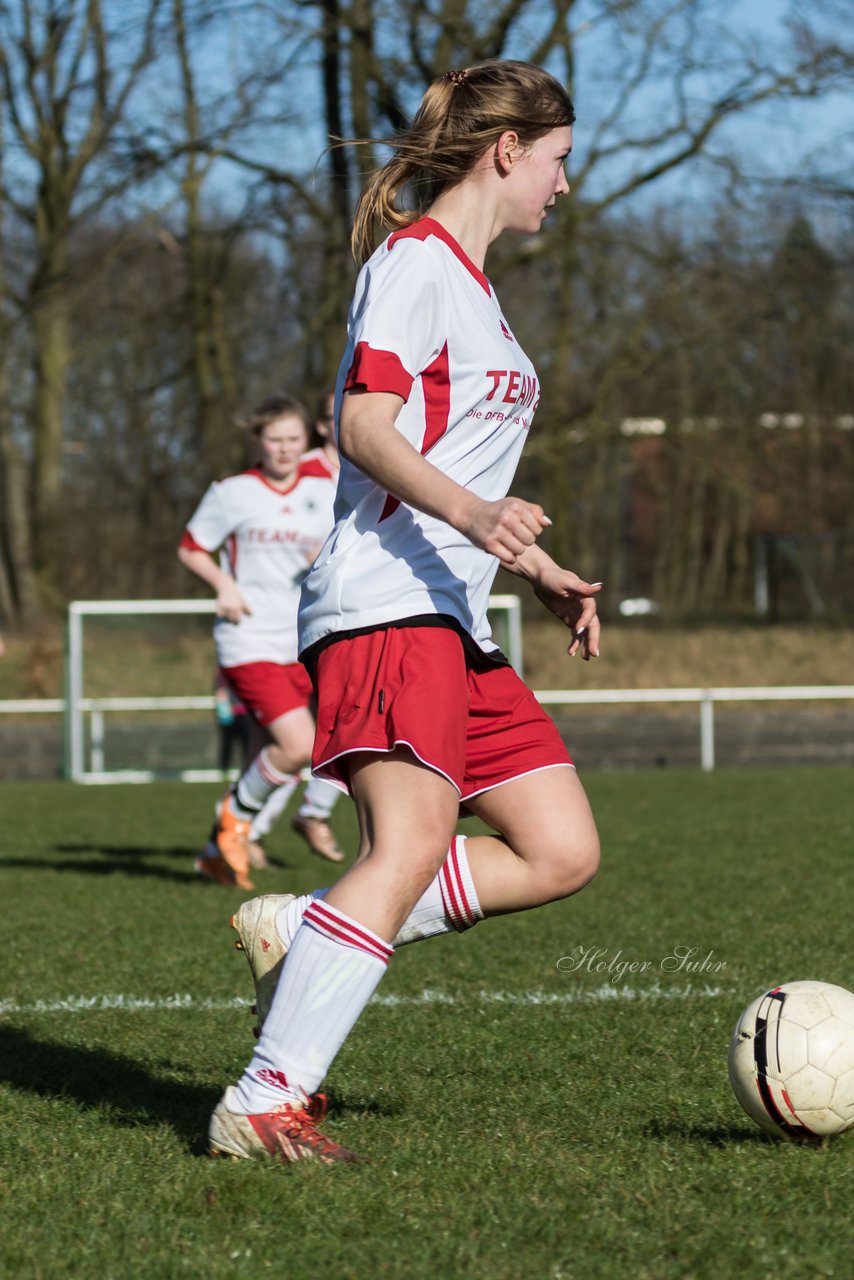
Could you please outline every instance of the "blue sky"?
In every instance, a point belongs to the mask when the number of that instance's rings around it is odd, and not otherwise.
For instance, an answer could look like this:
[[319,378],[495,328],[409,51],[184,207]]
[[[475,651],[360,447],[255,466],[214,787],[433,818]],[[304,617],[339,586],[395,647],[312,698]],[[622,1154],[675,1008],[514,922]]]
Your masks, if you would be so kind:
[[[260,56],[287,54],[303,67],[286,83],[288,96],[278,98],[302,118],[298,125],[260,124],[253,130],[252,149],[259,158],[306,172],[325,161],[316,44],[290,47],[286,39],[272,40],[269,11],[225,5],[222,9],[216,35],[195,59],[199,86],[209,101],[224,95],[223,111],[230,110],[229,86],[234,68],[253,65]],[[769,178],[821,168],[843,177],[854,165],[854,100],[839,93],[816,102],[779,100],[725,125],[712,138],[712,152],[728,151],[754,176]],[[775,65],[784,37],[784,20],[801,6],[812,17],[820,0],[698,0],[688,11],[708,14],[698,29],[699,40],[708,42],[704,61],[693,71],[688,89],[696,110],[732,79],[728,62],[740,44],[766,65]],[[597,124],[626,83],[629,66],[622,64],[612,22],[604,35],[590,21],[601,7],[595,0],[578,0],[572,19],[577,29],[576,154],[572,167],[579,174],[594,139]],[[692,164],[644,189],[641,203],[707,204],[725,189],[725,175],[708,163]],[[675,98],[673,81],[666,73],[667,48],[655,49],[661,72],[647,78],[632,99],[628,117],[638,135],[655,134],[672,116]],[[177,100],[177,67],[168,53],[157,69],[156,78],[136,97],[141,119],[156,121],[165,104]],[[240,208],[244,178],[230,165],[221,165],[209,184],[207,193],[231,208]],[[589,196],[599,195],[628,173],[633,161],[623,154],[598,167],[584,193]],[[393,0],[375,0],[379,47],[386,52],[395,39]],[[530,49],[532,33],[544,22],[534,3],[525,11],[524,24]],[[414,84],[405,105],[414,110],[420,92]],[[647,163],[656,150],[654,146],[636,156],[634,163]]]
[[[851,96],[840,92],[815,100],[778,98],[722,125],[710,139],[709,149],[712,154],[724,152],[736,158],[741,168],[756,178],[768,180],[816,169],[840,173],[854,161],[854,105]],[[730,59],[746,54],[768,69],[781,66],[786,35],[784,20],[803,6],[783,0],[719,0],[713,7],[716,25],[706,24],[700,29],[700,39],[709,41],[705,63],[689,77],[689,96],[699,116],[703,114],[701,103],[710,101],[735,78]],[[589,132],[595,130],[599,98],[603,97],[602,110],[607,110],[608,95],[614,86],[602,85],[599,62],[607,63],[614,57],[612,45],[601,40],[597,49],[593,33],[587,51],[579,40],[579,78],[576,92],[579,121],[576,131],[576,145],[582,164]],[[709,195],[725,188],[726,174],[707,163],[692,164],[646,188],[643,201],[678,200],[691,203],[708,200]],[[651,120],[665,125],[674,110],[674,82],[664,75],[650,78],[634,99],[632,111],[639,132],[649,132]],[[615,161],[609,173],[603,168],[588,189],[588,194],[597,194],[619,175],[620,166],[631,167],[625,158]],[[642,165],[654,150],[639,158]]]
[[[764,180],[816,168],[840,171],[854,162],[854,104],[849,96],[838,93],[820,101],[776,100],[722,126],[711,139],[711,151],[732,154],[743,169]],[[748,52],[757,63],[772,67],[780,64],[786,35],[784,22],[801,9],[814,20],[817,3],[806,0],[717,0],[700,8],[708,16],[698,27],[699,41],[707,43],[705,62],[692,73],[688,88],[698,114],[702,114],[701,100],[712,98],[733,80],[731,61]],[[576,42],[578,77],[574,92],[579,119],[576,130],[577,172],[595,135],[595,126],[622,88],[628,67],[621,65],[612,23],[602,35],[593,24],[585,31],[585,18],[600,9],[592,0],[579,0],[572,19],[580,31]],[[642,202],[705,203],[725,185],[725,175],[708,163],[694,163],[644,189]],[[659,121],[664,128],[675,107],[673,81],[664,74],[649,77],[632,100],[630,115],[641,133],[655,132]],[[600,194],[630,170],[631,161],[624,154],[599,167],[585,193],[590,196]],[[306,83],[306,103],[315,116],[315,124],[303,136],[318,157],[324,145],[310,86]],[[395,37],[377,16],[379,47],[386,48]],[[523,22],[529,31],[536,29],[536,7],[532,6]],[[654,148],[639,156],[642,164],[655,154]],[[412,110],[417,105],[418,91],[406,105]]]

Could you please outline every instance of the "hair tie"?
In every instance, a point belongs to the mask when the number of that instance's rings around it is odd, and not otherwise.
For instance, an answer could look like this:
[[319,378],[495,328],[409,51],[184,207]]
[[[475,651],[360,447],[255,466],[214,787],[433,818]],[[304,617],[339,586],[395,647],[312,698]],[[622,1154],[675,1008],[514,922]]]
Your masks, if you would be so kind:
[[460,70],[450,70],[444,74],[443,79],[457,86],[465,84],[467,77],[467,71],[464,69]]

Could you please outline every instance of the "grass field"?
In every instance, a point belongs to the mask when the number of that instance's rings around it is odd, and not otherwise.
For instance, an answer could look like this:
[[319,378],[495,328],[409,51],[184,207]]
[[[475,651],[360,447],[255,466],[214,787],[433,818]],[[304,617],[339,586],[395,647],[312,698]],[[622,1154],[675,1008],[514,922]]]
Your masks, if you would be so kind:
[[[849,905],[854,826],[850,770],[831,769],[593,775],[585,779],[603,835],[604,859],[600,877],[575,900],[401,950],[329,1076],[329,1133],[372,1159],[364,1166],[278,1168],[210,1160],[204,1136],[210,1111],[252,1050],[248,968],[231,944],[228,916],[244,895],[195,882],[190,863],[209,818],[214,791],[176,784],[90,789],[63,784],[6,784],[0,791],[4,822],[2,882],[6,916],[0,996],[0,1269],[1,1277],[275,1277],[561,1280],[850,1276],[854,1133],[812,1149],[766,1139],[737,1107],[726,1078],[729,1033],[743,1006],[769,984],[810,976],[854,988]],[[284,823],[269,845],[280,866],[257,876],[263,891],[306,890],[322,882],[325,867],[293,840]],[[352,814],[344,800],[335,823],[352,848]],[[663,963],[692,949],[696,972]],[[584,953],[589,959],[574,970],[560,959]]]

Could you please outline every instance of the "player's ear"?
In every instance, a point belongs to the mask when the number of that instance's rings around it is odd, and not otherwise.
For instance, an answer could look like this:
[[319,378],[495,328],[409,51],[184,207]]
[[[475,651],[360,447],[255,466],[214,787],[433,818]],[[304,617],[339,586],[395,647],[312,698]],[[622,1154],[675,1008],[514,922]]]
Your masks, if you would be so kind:
[[496,166],[501,173],[508,174],[521,155],[521,147],[517,133],[511,129],[503,133],[496,144],[495,155]]

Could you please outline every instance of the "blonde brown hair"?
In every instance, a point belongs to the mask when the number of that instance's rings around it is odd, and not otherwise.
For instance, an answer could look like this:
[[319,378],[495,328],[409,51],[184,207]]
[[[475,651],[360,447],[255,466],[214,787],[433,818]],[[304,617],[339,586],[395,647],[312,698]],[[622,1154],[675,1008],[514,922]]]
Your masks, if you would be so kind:
[[285,392],[269,396],[255,404],[245,415],[238,420],[238,426],[246,433],[245,456],[246,465],[253,467],[259,465],[261,454],[259,442],[264,430],[272,423],[283,417],[296,417],[302,424],[305,430],[307,448],[310,436],[311,426],[310,418],[306,408],[297,398]]
[[[334,405],[334,389],[328,389],[319,396],[316,404],[315,417],[311,425],[309,447],[314,448],[323,447],[327,442],[327,438],[317,429],[317,422],[321,420],[330,421],[330,416],[327,411]],[[334,435],[332,441],[334,444]]]
[[288,393],[282,392],[265,398],[252,407],[239,423],[240,427],[249,434],[257,439],[269,424],[284,416],[295,416],[301,421],[308,436],[311,428],[311,421],[307,410],[300,400]]
[[[517,132],[521,146],[527,147],[553,129],[573,124],[576,115],[569,95],[558,80],[542,68],[521,61],[492,59],[463,70],[450,72],[431,83],[409,128],[390,141],[394,149],[392,157],[370,177],[357,206],[351,242],[356,261],[364,261],[374,249],[376,228],[397,229],[415,222],[441,193],[464,179],[487,149],[495,145],[506,130]],[[401,208],[399,202],[404,192],[408,192],[415,208]]]

